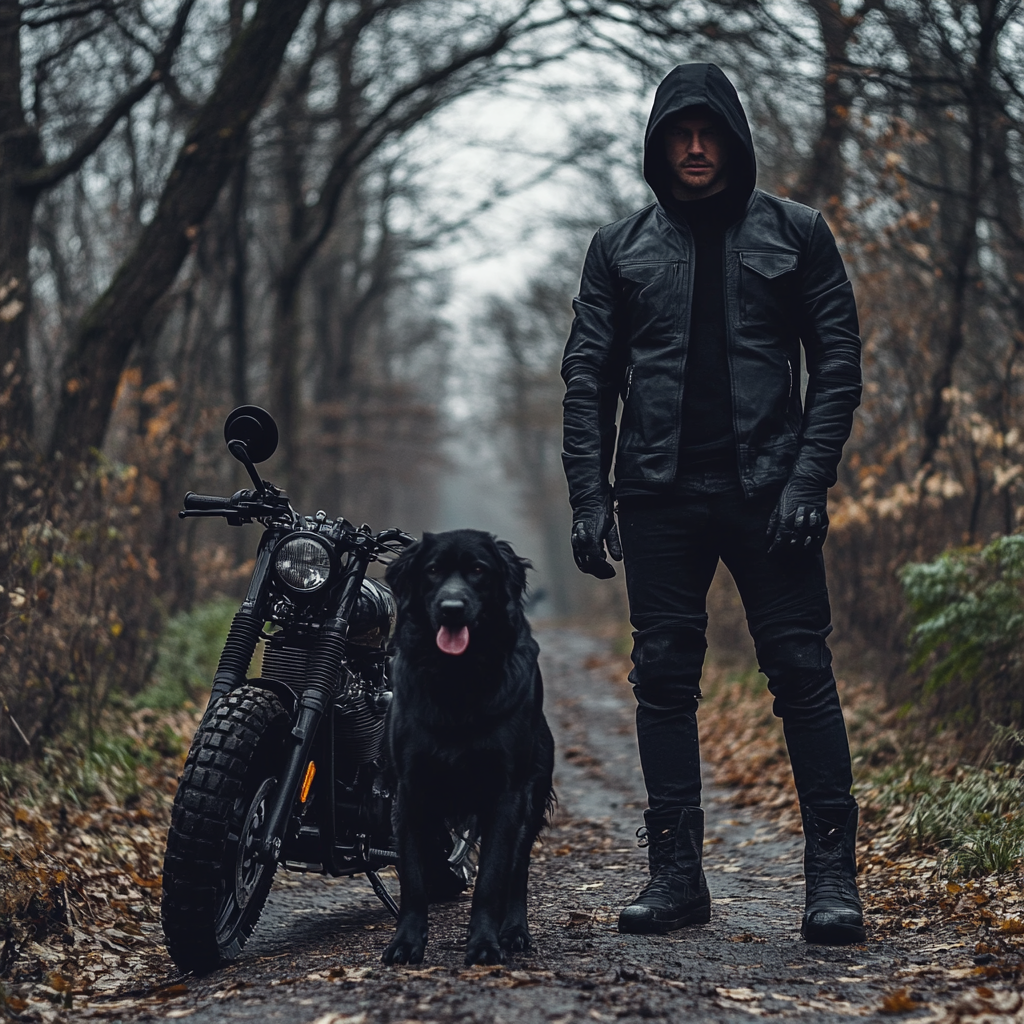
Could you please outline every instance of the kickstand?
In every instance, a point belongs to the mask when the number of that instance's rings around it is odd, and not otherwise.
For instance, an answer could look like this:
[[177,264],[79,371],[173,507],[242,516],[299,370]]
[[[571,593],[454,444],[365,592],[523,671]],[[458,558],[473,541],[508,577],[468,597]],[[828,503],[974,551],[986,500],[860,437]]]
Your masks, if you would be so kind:
[[380,900],[397,920],[399,916],[399,908],[385,886],[383,882],[375,871],[367,870],[366,874],[375,893]]

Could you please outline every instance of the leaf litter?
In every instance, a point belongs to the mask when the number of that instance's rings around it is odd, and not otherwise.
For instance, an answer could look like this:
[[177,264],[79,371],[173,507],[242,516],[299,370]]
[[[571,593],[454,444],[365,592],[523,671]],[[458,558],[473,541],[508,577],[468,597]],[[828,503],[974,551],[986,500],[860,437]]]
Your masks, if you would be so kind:
[[103,777],[96,779],[87,798],[63,782],[59,758],[49,757],[46,767],[56,774],[23,777],[0,798],[0,1015],[48,1021],[96,1002],[114,1005],[113,997],[144,992],[160,1003],[186,994],[185,985],[154,986],[152,980],[174,974],[163,947],[159,918],[162,861],[172,802],[187,745],[200,717],[196,710],[155,713],[149,710],[130,713],[119,724],[125,736],[156,755],[142,759],[134,768],[133,785],[124,788]]
[[[188,994],[164,952],[159,922],[160,871],[170,807],[187,744],[200,716],[194,709],[186,712],[135,712],[124,727],[159,755],[140,765],[129,799],[101,780],[92,796],[77,803],[48,794],[46,785],[26,786],[0,796],[0,1015],[26,1020],[63,1021],[68,1011],[102,1006],[107,1013],[143,1002],[164,1008],[161,1015],[178,1018],[193,1011],[168,1004]],[[883,710],[873,689],[845,686],[843,696],[855,757],[863,819],[858,852],[871,942],[952,927],[957,939],[917,947],[921,953],[961,955],[971,965],[951,969],[932,964],[906,964],[874,1010],[889,1015],[911,1014],[938,1024],[978,1024],[993,1020],[1024,1023],[1024,1010],[1018,994],[1024,950],[1024,894],[1019,863],[1010,872],[951,877],[943,845],[916,837],[908,826],[913,803],[900,762],[900,740],[893,713]],[[702,752],[737,807],[756,806],[769,815],[772,831],[800,832],[800,817],[780,723],[772,715],[761,684],[710,672],[707,691],[715,712],[702,718]],[[791,1004],[807,1014],[821,1008],[840,1015],[866,1012],[839,999],[824,1001],[737,987],[714,990],[718,1003],[756,1014],[778,1012]],[[565,973],[500,967],[452,972],[434,967],[404,970],[408,978],[444,978],[502,989],[542,985]],[[938,972],[953,986],[968,986],[956,999],[923,1018],[925,1005],[905,979]],[[376,977],[370,967],[348,967],[293,979],[275,979],[279,985],[307,981],[358,984]],[[607,853],[612,841],[598,832],[550,847],[546,855],[560,859],[578,846]],[[574,911],[561,919],[565,929],[582,931],[614,920],[614,914]],[[612,985],[639,981],[686,991],[687,984],[640,970],[611,978]],[[328,1014],[315,1024],[358,1024],[359,1015]],[[214,996],[227,1000],[244,992],[245,982],[230,982]],[[926,766],[934,775],[954,778],[958,766],[937,762]],[[603,663],[624,681],[624,666],[612,657]],[[764,942],[747,933],[725,937],[730,942]],[[577,886],[580,891],[600,890],[601,881]],[[839,983],[867,980],[843,976]]]

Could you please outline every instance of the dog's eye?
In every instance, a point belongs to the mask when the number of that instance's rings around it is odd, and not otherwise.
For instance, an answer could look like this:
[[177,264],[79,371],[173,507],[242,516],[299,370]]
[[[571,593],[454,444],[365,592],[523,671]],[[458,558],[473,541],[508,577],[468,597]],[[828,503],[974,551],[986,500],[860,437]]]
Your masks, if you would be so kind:
[[485,570],[483,566],[475,565],[470,568],[469,573],[472,576],[478,578],[484,574]]
[[428,577],[435,578],[439,577],[441,573],[439,566],[435,565],[429,565],[425,570],[425,572]]

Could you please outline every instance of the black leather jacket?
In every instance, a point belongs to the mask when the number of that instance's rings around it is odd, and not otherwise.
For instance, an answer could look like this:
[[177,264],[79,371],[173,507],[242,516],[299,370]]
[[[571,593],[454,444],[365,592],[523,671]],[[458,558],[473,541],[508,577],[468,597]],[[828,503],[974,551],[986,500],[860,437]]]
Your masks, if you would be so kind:
[[[666,197],[668,181],[658,126],[683,107],[705,104],[724,116],[736,137],[736,156],[730,166],[731,186],[750,190],[743,216],[726,231],[724,268],[727,338],[737,471],[747,497],[796,477],[824,490],[836,482],[836,471],[861,392],[860,343],[853,291],[831,232],[818,211],[753,189],[753,150],[745,117],[732,85],[715,65],[686,65],[673,70],[659,88],[646,137],[645,176],[656,193]],[[565,382],[563,459],[573,509],[585,508],[606,499],[615,449],[615,493],[621,495],[671,486],[676,476],[692,291],[694,244],[688,226],[658,202],[597,232],[588,250],[561,372]],[[806,401],[800,402],[800,348],[802,343],[808,377]],[[615,445],[618,398],[624,403]]]

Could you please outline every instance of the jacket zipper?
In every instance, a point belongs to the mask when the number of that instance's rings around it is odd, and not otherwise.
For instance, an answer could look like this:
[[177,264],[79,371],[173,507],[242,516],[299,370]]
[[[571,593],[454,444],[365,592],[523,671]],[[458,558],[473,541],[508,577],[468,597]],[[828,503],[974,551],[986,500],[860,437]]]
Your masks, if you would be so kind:
[[[676,404],[674,460],[670,477],[674,480],[679,466],[680,448],[683,442],[681,428],[683,404],[685,400],[685,378],[689,341],[689,323],[682,329],[686,331],[686,348],[680,360],[680,370]],[[694,237],[687,225],[686,230],[689,241],[684,272],[686,276],[687,317],[690,317],[693,298],[693,279],[695,270],[696,248]]]
[[[723,239],[722,265],[723,295],[725,310],[726,361],[728,370],[734,446],[737,472],[740,479],[741,490],[746,494],[746,489],[743,484],[742,471],[739,455],[739,435],[736,422],[736,397],[733,385],[732,369],[733,365],[732,355],[733,341],[733,333],[731,327],[728,288],[728,269],[729,235],[735,225],[731,225],[726,228]],[[737,274],[737,292],[741,284],[742,274]],[[741,296],[737,293],[737,310],[741,301]]]
[[792,397],[794,380],[793,366],[791,361],[787,358],[787,366],[789,377],[789,385],[787,397],[787,400]]
[[630,364],[627,368],[627,374],[625,392],[623,402],[627,401],[629,397],[630,393],[634,369],[634,365]]

